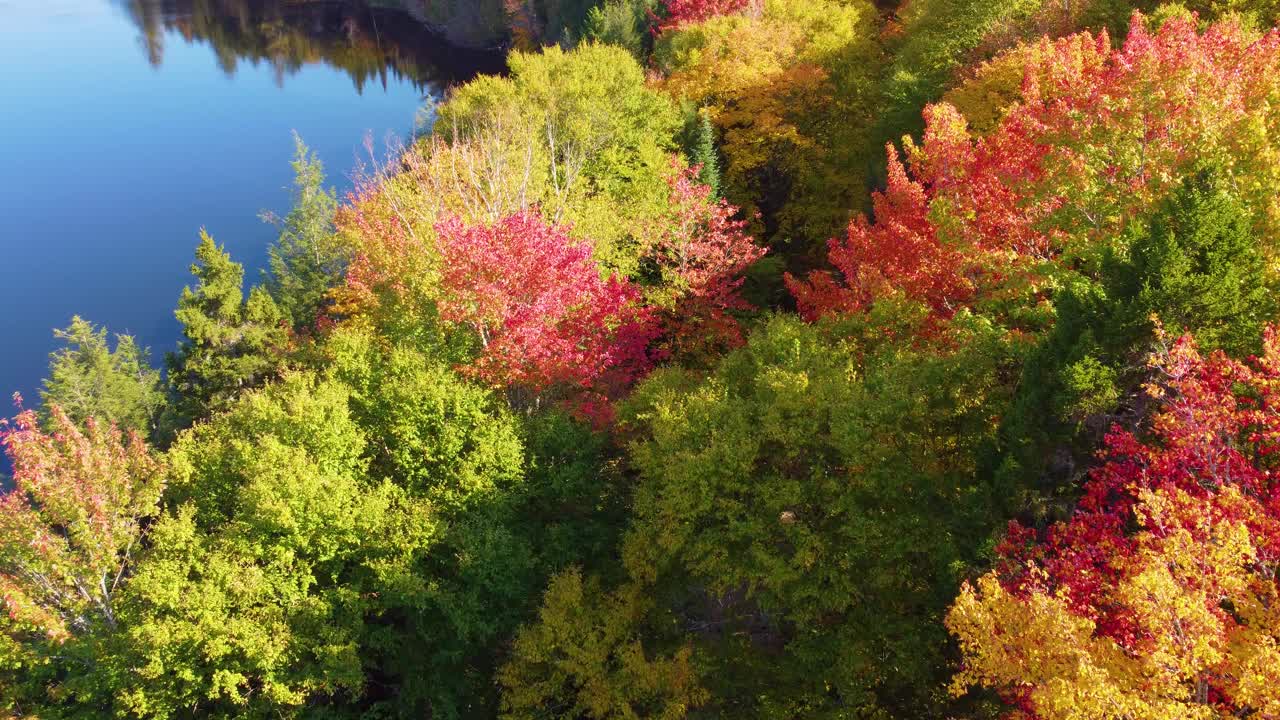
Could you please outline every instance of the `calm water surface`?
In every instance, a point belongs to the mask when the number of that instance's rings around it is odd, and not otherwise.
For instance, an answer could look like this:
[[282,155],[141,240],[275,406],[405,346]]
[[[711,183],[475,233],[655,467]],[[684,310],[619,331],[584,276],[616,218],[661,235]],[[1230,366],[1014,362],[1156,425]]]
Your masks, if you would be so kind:
[[274,231],[257,218],[262,210],[287,211],[293,129],[322,157],[332,184],[345,189],[367,133],[379,139],[410,134],[423,99],[478,71],[497,71],[501,60],[449,49],[405,12],[350,2],[298,4],[277,0],[0,0],[0,177],[0,416],[12,414],[6,397],[17,390],[33,404],[54,343],[51,332],[78,314],[115,332],[130,332],[151,348],[153,365],[175,346],[180,333],[172,311],[187,274],[200,227],[206,227],[256,279]]

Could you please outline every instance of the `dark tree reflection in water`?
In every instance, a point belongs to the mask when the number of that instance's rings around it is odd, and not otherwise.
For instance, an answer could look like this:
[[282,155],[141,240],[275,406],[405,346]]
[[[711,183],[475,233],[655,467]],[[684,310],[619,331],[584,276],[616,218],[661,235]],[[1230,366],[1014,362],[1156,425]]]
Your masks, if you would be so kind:
[[175,32],[190,42],[208,43],[215,49],[220,67],[230,76],[244,63],[265,63],[273,68],[278,86],[308,64],[322,63],[347,73],[360,94],[369,83],[378,83],[385,89],[389,77],[410,82],[422,92],[443,88],[481,72],[498,73],[505,67],[501,52],[454,47],[444,38],[444,29],[433,26],[422,13],[394,7],[375,7],[363,2],[303,2],[279,0],[118,0],[140,29],[140,40],[153,67],[163,64],[166,38]]

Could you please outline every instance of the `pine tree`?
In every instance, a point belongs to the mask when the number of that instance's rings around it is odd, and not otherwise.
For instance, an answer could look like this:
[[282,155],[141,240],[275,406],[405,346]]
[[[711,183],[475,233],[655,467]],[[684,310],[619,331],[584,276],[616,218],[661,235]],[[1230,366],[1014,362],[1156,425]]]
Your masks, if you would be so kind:
[[720,198],[720,165],[716,142],[716,134],[708,112],[704,107],[698,110],[688,118],[685,133],[685,153],[691,165],[699,168],[697,178],[698,182],[711,188],[713,198]]
[[46,426],[52,420],[52,406],[59,406],[77,425],[82,426],[90,417],[147,435],[163,402],[159,372],[149,365],[147,349],[139,346],[132,335],[117,335],[114,351],[109,345],[107,331],[75,315],[67,328],[53,331],[64,347],[50,354],[49,377],[45,379],[40,393],[43,404],[42,418]]
[[639,61],[644,62],[652,46],[652,35],[649,27],[659,8],[657,0],[606,0],[606,2],[591,8],[586,15],[583,34],[586,39],[606,44],[616,45],[627,49]]
[[197,281],[195,288],[184,287],[175,315],[182,324],[185,341],[179,351],[167,357],[169,386],[175,397],[173,411],[166,420],[165,432],[180,429],[196,419],[218,410],[244,390],[258,385],[277,368],[288,336],[282,313],[265,288],[253,287],[246,300],[242,290],[244,271],[203,229],[191,271]]
[[[280,235],[269,251],[269,272],[266,278],[266,286],[277,305],[296,329],[311,324],[324,306],[326,293],[343,277],[348,258],[345,248],[338,242],[333,220],[338,206],[335,191],[324,187],[325,176],[322,163],[295,132],[295,157],[292,163],[295,175],[292,209],[280,224]],[[264,219],[273,222],[277,220],[274,216],[264,214]]]
[[[1156,338],[1157,321],[1170,332],[1192,334],[1205,350],[1222,350],[1241,358],[1259,351],[1263,325],[1276,312],[1265,260],[1250,221],[1250,210],[1211,172],[1203,172],[1185,181],[1147,221],[1136,221],[1105,260],[1099,280],[1076,279],[1055,298],[1057,322],[1040,347],[1028,359],[1021,392],[1004,430],[1010,450],[1003,458],[1006,472],[1026,483],[1034,477],[1054,488],[1072,487],[1076,476],[1093,463],[1094,450],[1115,422],[1127,425],[1142,420],[1143,384],[1150,380],[1150,370],[1141,360]],[[1056,458],[1051,468],[1044,463],[1047,457]]]
[[1259,350],[1260,332],[1275,310],[1269,286],[1267,267],[1246,207],[1222,185],[1214,172],[1206,171],[1187,181],[1166,203],[1148,226],[1130,245],[1128,261],[1110,272],[1114,296],[1136,300],[1133,321],[1149,331],[1149,316],[1155,313],[1170,332],[1192,332],[1202,348],[1221,349],[1238,358]]

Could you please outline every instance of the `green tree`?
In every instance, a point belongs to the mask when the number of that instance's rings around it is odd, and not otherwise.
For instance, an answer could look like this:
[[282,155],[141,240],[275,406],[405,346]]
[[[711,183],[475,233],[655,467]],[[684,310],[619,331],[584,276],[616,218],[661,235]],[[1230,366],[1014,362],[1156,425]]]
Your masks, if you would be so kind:
[[542,21],[543,35],[541,45],[556,43],[566,47],[574,45],[587,21],[588,14],[596,5],[599,0],[536,0],[535,5]]
[[1117,298],[1117,311],[1124,302],[1126,327],[1131,335],[1150,335],[1152,315],[1157,317],[1172,334],[1193,333],[1202,349],[1220,349],[1237,358],[1260,351],[1259,339],[1264,324],[1274,318],[1276,307],[1271,290],[1274,284],[1248,209],[1209,171],[1188,179],[1145,227],[1135,227],[1125,260],[1116,261],[1106,272],[1110,295]]
[[489,390],[463,381],[447,363],[433,356],[432,352],[403,343],[390,344],[367,332],[342,330],[330,338],[327,348],[329,373],[351,389],[352,412],[366,432],[379,440],[370,449],[372,472],[379,477],[390,478],[414,494],[429,498],[442,509],[459,512],[485,499],[505,496],[522,484],[524,452],[515,420]]
[[[292,208],[280,224],[280,235],[269,251],[269,270],[265,278],[266,288],[279,308],[296,330],[312,324],[325,306],[327,291],[341,281],[348,261],[347,247],[338,239],[333,220],[338,207],[335,190],[324,188],[325,177],[322,163],[295,132],[295,157],[291,164],[295,174]],[[268,215],[264,218],[275,223],[276,217]]]
[[194,420],[226,407],[243,391],[260,384],[280,366],[288,338],[283,316],[265,288],[254,286],[246,299],[243,292],[243,266],[237,263],[203,230],[191,271],[197,281],[195,288],[184,287],[175,315],[183,327],[184,341],[178,352],[167,355],[168,383],[175,398],[162,430],[170,433],[189,424]]
[[120,652],[109,660],[119,713],[148,718],[272,718],[300,716],[317,703],[356,705],[365,693],[366,675],[362,646],[376,619],[396,610],[405,586],[417,587],[411,573],[413,559],[431,544],[436,527],[427,506],[387,482],[371,480],[366,473],[366,437],[348,412],[349,392],[342,384],[305,374],[287,374],[278,382],[245,394],[225,412],[181,435],[170,451],[172,508],[154,527],[149,548],[124,593],[120,615],[124,636]]
[[659,0],[606,0],[590,9],[586,17],[583,36],[586,40],[622,47],[632,54],[639,62],[646,62],[652,43],[650,29],[651,19],[659,9]]
[[1002,432],[1006,445],[997,474],[1000,484],[1022,503],[1011,510],[1025,509],[1028,502],[1040,513],[1050,509],[1039,504],[1058,491],[1071,495],[1077,481],[1092,464],[1093,452],[1113,423],[1132,425],[1142,418],[1148,405],[1141,387],[1150,374],[1145,359],[1156,339],[1155,322],[1175,334],[1192,333],[1204,350],[1220,349],[1237,358],[1257,353],[1264,324],[1275,316],[1274,282],[1252,224],[1252,212],[1209,171],[1185,180],[1148,221],[1138,221],[1103,259],[1095,279],[1078,275],[1055,297],[1056,317],[1054,328],[1028,360],[1017,400]]
[[510,411],[500,395],[462,379],[437,353],[438,348],[390,342],[365,332],[343,329],[328,338],[328,373],[351,388],[351,412],[371,441],[364,452],[373,476],[393,483],[410,497],[431,504],[441,528],[437,543],[414,564],[413,582],[398,588],[397,611],[384,614],[377,630],[370,633],[364,651],[381,682],[397,689],[374,704],[398,716],[467,717],[492,716],[497,704],[492,675],[514,630],[531,617],[548,576],[571,563],[588,564],[612,557],[621,511],[616,485],[605,468],[603,440],[579,424],[557,413],[521,418]]
[[689,708],[634,678],[679,671],[690,647],[700,680],[663,690],[695,699],[704,687],[707,715],[729,717],[941,717],[936,688],[946,676],[946,635],[940,620],[963,567],[991,526],[990,502],[973,475],[976,459],[995,435],[994,413],[1009,394],[1002,377],[1013,356],[1002,335],[983,320],[961,316],[936,344],[884,340],[886,336],[908,337],[921,328],[894,315],[918,319],[920,310],[901,305],[865,324],[849,321],[835,335],[785,316],[771,319],[703,381],[679,369],[659,372],[641,387],[629,405],[630,460],[640,475],[632,503],[633,517],[621,550],[627,578],[614,592],[578,592],[587,607],[564,606],[574,585],[563,578],[554,583],[540,622],[521,632],[511,664],[501,674],[513,717],[532,717],[535,705],[592,708],[590,697],[607,698],[609,711],[585,711],[594,717],[624,717],[667,706],[665,717],[679,717]]
[[669,653],[655,656],[641,639],[641,630],[655,630],[645,619],[653,604],[640,587],[632,583],[613,593],[605,593],[597,577],[584,578],[578,568],[571,568],[553,577],[545,594],[536,621],[518,632],[508,661],[496,676],[503,689],[501,716],[505,720],[539,720],[550,717],[678,720],[709,699],[692,662],[692,647],[684,642]]
[[42,415],[46,425],[52,420],[52,406],[58,406],[77,424],[82,426],[90,417],[148,436],[164,400],[160,387],[160,373],[149,365],[147,348],[140,348],[132,335],[115,335],[115,349],[110,347],[106,331],[75,315],[67,328],[54,331],[54,335],[65,346],[50,354],[49,376],[45,379],[40,393],[43,405]]
[[391,616],[366,651],[397,692],[379,703],[396,716],[466,717],[481,714],[492,704],[491,673],[497,648],[527,611],[536,582],[532,547],[511,529],[525,481],[524,450],[514,416],[486,389],[466,383],[445,363],[409,345],[388,345],[370,334],[341,332],[331,338],[332,373],[352,388],[352,410],[370,437],[378,439],[368,450],[372,473],[393,482],[413,496],[433,500],[443,526],[438,545],[415,564],[418,587],[406,587],[402,600],[408,611]]
[[537,589],[542,589],[546,577],[571,565],[607,572],[617,570],[616,559],[617,546],[626,523],[630,482],[621,470],[621,451],[606,433],[594,431],[585,423],[560,410],[552,410],[525,417],[522,423],[522,435],[526,450],[526,490],[516,512],[516,519],[522,532],[537,550],[536,559],[540,574]]
[[699,167],[697,178],[700,183],[711,188],[713,198],[720,198],[720,163],[716,140],[716,132],[709,113],[705,108],[686,112],[686,122],[682,140],[685,155],[690,165]]
[[[448,139],[454,154],[466,152],[469,171],[444,185],[452,195],[464,187],[463,219],[490,222],[536,205],[549,220],[572,224],[575,236],[593,241],[596,259],[604,266],[629,275],[635,272],[645,222],[665,210],[669,187],[665,179],[672,173],[670,158],[681,123],[676,103],[647,85],[642,67],[622,48],[588,42],[568,52],[552,46],[539,53],[514,52],[509,58],[509,77],[482,76],[456,89],[438,111],[435,140]],[[431,198],[431,202],[448,207],[458,203],[454,198]]]

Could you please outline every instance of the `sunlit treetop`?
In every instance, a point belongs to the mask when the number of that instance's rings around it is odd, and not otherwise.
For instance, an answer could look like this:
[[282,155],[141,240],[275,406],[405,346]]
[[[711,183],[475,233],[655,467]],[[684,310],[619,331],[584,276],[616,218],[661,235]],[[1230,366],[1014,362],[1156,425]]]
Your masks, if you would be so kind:
[[[0,494],[0,633],[15,639],[30,639],[32,635],[59,642],[100,628],[116,628],[115,592],[129,570],[147,519],[156,514],[165,476],[164,466],[133,431],[126,435],[113,425],[88,418],[82,429],[56,405],[48,410],[48,431],[42,430],[33,411],[24,411],[11,421],[0,422],[0,444],[13,466],[13,486]],[[0,666],[13,659],[0,650]]]
[[743,12],[761,4],[758,0],[664,0],[665,16],[659,24],[660,32],[687,24],[700,22],[718,15],[726,15]]
[[1274,568],[1280,559],[1280,487],[1273,476],[1279,445],[1280,344],[1274,330],[1267,330],[1262,357],[1244,364],[1217,353],[1202,357],[1189,337],[1165,343],[1152,361],[1158,379],[1148,389],[1161,408],[1152,420],[1149,440],[1118,429],[1107,440],[1104,464],[1093,472],[1073,517],[1041,532],[1014,524],[1000,549],[997,569],[964,589],[948,617],[948,627],[959,637],[966,661],[953,689],[979,684],[999,690],[1019,708],[1042,720],[1130,717],[1158,718],[1270,716],[1280,709],[1280,654],[1273,640],[1280,629]]
[[1083,33],[1041,45],[1035,53],[1021,53],[1026,62],[1021,97],[984,137],[972,136],[962,115],[950,104],[933,105],[925,110],[926,129],[921,144],[904,138],[909,171],[897,166],[891,150],[889,188],[876,198],[876,221],[855,220],[845,241],[832,241],[830,259],[843,278],[820,274],[792,286],[806,314],[815,315],[858,308],[889,291],[930,303],[941,316],[953,312],[957,303],[970,304],[998,296],[1017,282],[1029,284],[1025,270],[1034,266],[1096,256],[1131,220],[1143,216],[1185,177],[1206,164],[1218,165],[1251,211],[1257,232],[1271,238],[1280,218],[1280,203],[1271,191],[1280,172],[1275,135],[1280,118],[1270,110],[1280,94],[1280,32],[1259,36],[1230,19],[1198,32],[1193,18],[1173,17],[1152,32],[1141,14],[1134,15],[1126,43],[1114,50],[1106,34]]
[[563,226],[551,225],[534,213],[518,213],[490,225],[469,226],[457,219],[448,219],[438,224],[439,250],[442,257],[440,315],[445,321],[463,324],[472,328],[482,349],[468,372],[499,387],[523,387],[538,393],[555,385],[589,388],[608,371],[643,365],[650,324],[638,291],[627,279],[612,275],[603,279],[587,244],[571,239]]

